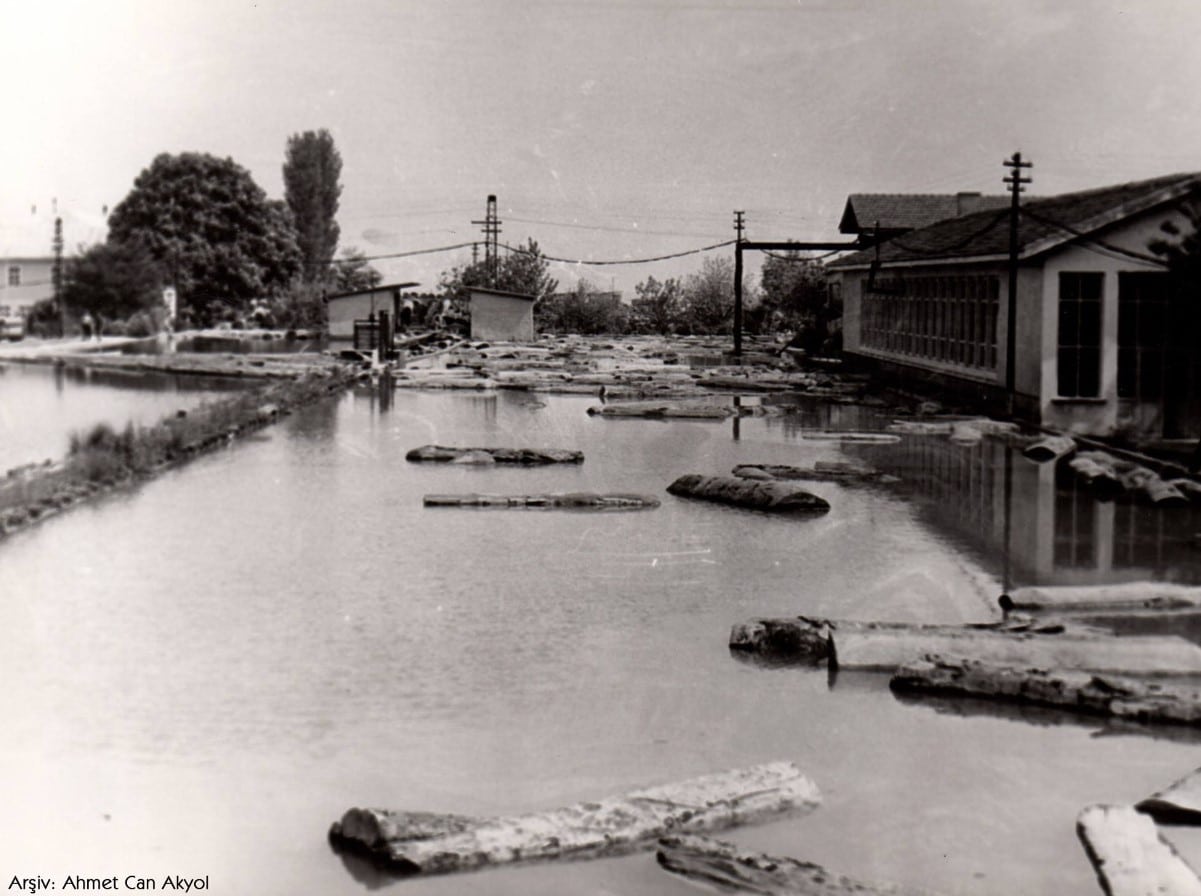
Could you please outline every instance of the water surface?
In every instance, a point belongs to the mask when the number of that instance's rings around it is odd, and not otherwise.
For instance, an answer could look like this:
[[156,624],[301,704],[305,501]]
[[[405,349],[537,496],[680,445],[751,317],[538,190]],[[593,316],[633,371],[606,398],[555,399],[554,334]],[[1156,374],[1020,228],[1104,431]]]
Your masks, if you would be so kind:
[[[882,676],[760,666],[726,650],[729,625],[752,616],[801,613],[863,619],[964,623],[992,619],[1006,568],[995,538],[1005,513],[970,509],[980,481],[952,469],[997,468],[990,448],[897,454],[910,469],[907,487],[812,486],[832,503],[828,515],[790,520],[671,497],[662,489],[682,472],[725,473],[736,464],[863,460],[864,452],[804,436],[808,430],[881,425],[861,409],[811,407],[802,416],[719,423],[610,420],[586,416],[592,397],[400,392],[387,400],[367,391],[348,394],[143,486],[51,520],[0,544],[4,740],[0,750],[4,871],[11,874],[209,874],[213,893],[351,894],[382,886],[404,894],[650,894],[698,892],[660,871],[650,855],[394,882],[330,851],[327,826],[352,805],[487,814],[531,811],[732,767],[790,758],[811,774],[825,796],[818,812],[726,835],[750,848],[816,861],[847,874],[966,894],[1097,892],[1095,878],[1073,831],[1076,814],[1091,802],[1135,802],[1197,766],[1197,738],[967,703],[897,701]],[[623,514],[423,509],[422,494],[467,491],[522,493],[580,490],[659,494],[659,510]],[[405,451],[426,443],[582,448],[583,466],[518,469],[406,464]],[[1057,575],[1053,549],[1051,566],[1010,558],[1026,578]],[[1011,520],[1012,543],[1038,541]]]

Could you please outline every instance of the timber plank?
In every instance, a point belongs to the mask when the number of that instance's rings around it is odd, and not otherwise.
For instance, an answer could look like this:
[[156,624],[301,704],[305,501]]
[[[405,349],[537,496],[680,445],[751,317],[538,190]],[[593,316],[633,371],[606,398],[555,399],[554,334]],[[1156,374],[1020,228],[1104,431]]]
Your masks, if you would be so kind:
[[1138,810],[1162,820],[1195,825],[1201,824],[1201,768],[1172,784],[1164,790],[1156,793],[1136,804]]
[[1096,805],[1086,808],[1077,819],[1077,832],[1105,893],[1111,896],[1150,896],[1154,894],[1171,894],[1175,896],[1201,896],[1201,881],[1193,870],[1161,835],[1152,819],[1127,806]]
[[1143,581],[1102,585],[1070,586],[1041,586],[1017,588],[1000,597],[999,604],[1003,610],[1070,612],[1087,612],[1099,610],[1148,609],[1178,609],[1201,606],[1201,587],[1180,584]]

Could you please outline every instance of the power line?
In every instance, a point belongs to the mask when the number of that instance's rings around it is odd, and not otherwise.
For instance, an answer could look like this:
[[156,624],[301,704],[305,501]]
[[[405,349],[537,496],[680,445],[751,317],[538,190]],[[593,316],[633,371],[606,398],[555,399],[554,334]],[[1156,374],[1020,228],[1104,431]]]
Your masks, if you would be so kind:
[[727,240],[722,242],[695,249],[648,258],[615,260],[593,260],[560,258],[502,244],[505,249],[520,254],[535,255],[549,261],[568,264],[596,266],[615,265],[629,265],[650,263],[703,253],[735,244],[736,240]]
[[1060,229],[1076,237],[1092,243],[1114,255],[1151,263],[1164,267],[1168,266],[1164,260],[1155,256],[1126,249],[1092,236],[1071,226],[1035,213],[1027,207],[1022,207],[1020,213],[1042,224]]

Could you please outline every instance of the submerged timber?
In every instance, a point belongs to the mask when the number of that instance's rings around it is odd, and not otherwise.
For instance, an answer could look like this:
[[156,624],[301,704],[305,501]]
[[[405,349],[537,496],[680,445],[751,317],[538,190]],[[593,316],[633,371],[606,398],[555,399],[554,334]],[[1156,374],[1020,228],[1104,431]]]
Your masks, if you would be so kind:
[[330,837],[335,846],[366,854],[396,872],[412,874],[444,873],[519,862],[565,858],[578,859],[623,854],[652,846],[657,839],[671,832],[700,832],[718,830],[790,812],[812,811],[821,803],[818,787],[791,762],[774,763],[714,774],[539,813],[486,819],[391,812],[378,809],[351,809],[331,828]]
[[905,889],[896,885],[864,882],[833,872],[819,865],[790,858],[757,854],[729,843],[695,835],[666,837],[660,840],[656,858],[662,868],[687,880],[725,892],[763,896],[918,896],[933,896],[927,892]]
[[661,505],[655,497],[632,494],[562,493],[530,495],[492,495],[471,493],[450,495],[424,495],[422,504],[427,507],[555,509],[610,511],[623,511],[652,509]]

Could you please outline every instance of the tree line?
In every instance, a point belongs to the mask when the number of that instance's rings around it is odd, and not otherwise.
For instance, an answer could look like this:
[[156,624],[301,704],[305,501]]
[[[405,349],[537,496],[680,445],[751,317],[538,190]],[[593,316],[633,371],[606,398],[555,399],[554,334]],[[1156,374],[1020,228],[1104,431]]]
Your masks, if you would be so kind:
[[[48,328],[88,315],[135,335],[154,333],[164,325],[163,289],[176,288],[177,328],[254,324],[287,328],[321,327],[325,319],[325,296],[376,285],[383,279],[362,252],[352,247],[338,255],[342,160],[331,135],[324,129],[291,135],[286,143],[282,168],[285,198],[272,200],[236,161],[203,153],[160,154],[137,176],[127,196],[112,210],[106,242],[85,248],[67,264],[57,298],[35,310],[30,323]],[[442,273],[439,282],[438,324],[466,323],[469,289],[482,286],[535,296],[535,323],[542,332],[593,334],[729,334],[733,326],[734,265],[730,257],[705,257],[698,271],[680,278],[644,279],[629,302],[584,280],[562,293],[536,240],[494,258],[457,265]],[[768,256],[758,283],[744,281],[744,328],[751,332],[795,332],[810,348],[828,347],[842,311],[828,289],[821,264],[794,252]]]
[[328,130],[295,133],[287,141],[283,166],[284,200],[271,200],[236,161],[203,153],[160,154],[136,178],[131,191],[110,213],[106,241],[83,249],[67,263],[58,296],[32,311],[32,324],[51,325],[86,315],[135,333],[157,331],[164,324],[163,288],[174,286],[177,296],[177,328],[253,322],[280,327],[319,327],[324,319],[323,295],[377,284],[382,277],[358,250],[349,247],[337,258],[339,231],[336,218],[341,190],[341,157]]

